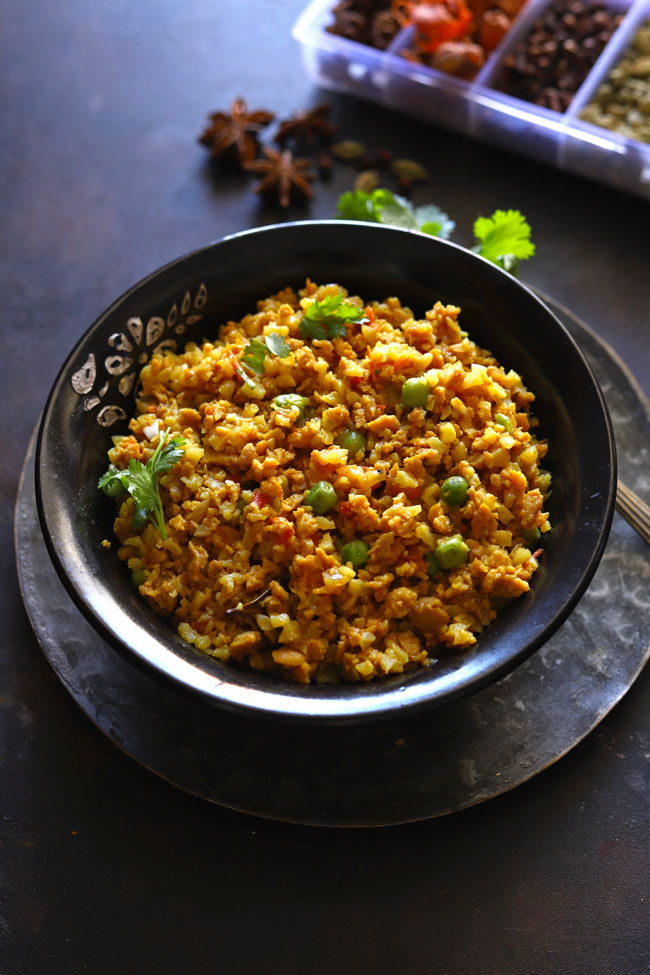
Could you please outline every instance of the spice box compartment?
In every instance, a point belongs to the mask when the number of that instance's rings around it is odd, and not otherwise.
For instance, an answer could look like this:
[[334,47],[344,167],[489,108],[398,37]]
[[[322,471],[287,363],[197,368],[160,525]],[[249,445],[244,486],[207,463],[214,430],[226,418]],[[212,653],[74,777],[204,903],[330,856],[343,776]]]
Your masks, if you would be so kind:
[[543,107],[500,90],[506,60],[530,31],[536,20],[550,7],[554,0],[528,0],[508,31],[473,80],[468,81],[405,58],[402,52],[412,44],[413,27],[401,28],[384,51],[327,32],[336,0],[312,0],[296,21],[292,34],[299,43],[305,71],[321,86],[362,97],[551,164],[650,199],[650,144],[579,118],[628,49],[639,28],[650,20],[649,0],[605,0],[608,10],[620,13],[622,19],[564,112]]

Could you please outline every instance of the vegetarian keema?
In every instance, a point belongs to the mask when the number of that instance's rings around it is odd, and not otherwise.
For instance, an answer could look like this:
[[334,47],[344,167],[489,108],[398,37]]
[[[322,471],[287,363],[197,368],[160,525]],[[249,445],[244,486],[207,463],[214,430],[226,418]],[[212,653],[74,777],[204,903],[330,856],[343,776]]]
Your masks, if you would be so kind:
[[518,375],[471,341],[459,324],[459,308],[438,303],[419,320],[396,298],[366,303],[336,284],[318,286],[309,280],[299,293],[287,289],[258,303],[257,312],[222,327],[219,340],[155,354],[141,372],[141,386],[129,435],[114,438],[109,469],[100,483],[119,503],[115,524],[119,557],[127,563],[139,592],[159,613],[172,616],[180,636],[205,654],[294,681],[370,680],[428,665],[443,652],[463,652],[507,600],[525,595],[541,554],[540,539],[551,528],[545,506],[551,475],[542,468],[548,445],[536,439],[530,407],[534,397]]

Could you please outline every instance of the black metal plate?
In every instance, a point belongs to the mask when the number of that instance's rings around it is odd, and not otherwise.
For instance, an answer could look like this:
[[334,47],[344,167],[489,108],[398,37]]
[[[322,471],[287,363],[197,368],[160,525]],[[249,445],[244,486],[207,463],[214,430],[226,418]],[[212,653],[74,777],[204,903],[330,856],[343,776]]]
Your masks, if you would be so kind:
[[[33,493],[33,443],[27,455],[17,502],[15,524],[18,570],[24,602],[45,656],[78,705],[109,739],[145,766],[179,788],[230,808],[285,821],[330,826],[375,826],[396,824],[442,815],[488,799],[518,785],[553,763],[586,736],[627,691],[650,656],[650,549],[617,514],[604,556],[590,587],[572,614],[550,641],[505,679],[473,696],[433,712],[364,726],[307,728],[252,720],[221,710],[135,668],[107,644],[83,618],[67,594],[51,564],[40,532]],[[650,499],[650,407],[627,371],[604,344],[565,309],[546,299],[579,343],[601,383],[614,422],[621,477],[646,500]]]

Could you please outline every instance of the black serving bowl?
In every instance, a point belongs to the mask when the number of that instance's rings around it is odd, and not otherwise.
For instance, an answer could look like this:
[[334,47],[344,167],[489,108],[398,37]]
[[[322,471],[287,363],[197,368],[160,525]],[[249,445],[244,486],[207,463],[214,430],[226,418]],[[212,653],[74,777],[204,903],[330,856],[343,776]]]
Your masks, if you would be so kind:
[[[324,722],[390,717],[408,710],[442,705],[492,683],[521,663],[561,625],[584,592],[602,555],[614,510],[616,460],[612,429],[603,396],[585,359],[565,328],[537,296],[507,273],[459,246],[419,233],[377,225],[334,220],[288,223],[233,235],[183,257],[158,270],[120,297],[84,334],[66,360],[49,395],[40,426],[36,457],[36,494],[41,525],[54,565],[77,606],[105,639],[134,662],[221,705],[244,713]],[[553,473],[553,489],[549,502],[552,530],[544,538],[544,558],[527,595],[508,604],[470,650],[446,655],[426,669],[373,682],[307,686],[287,683],[218,662],[181,641],[171,621],[155,615],[132,587],[126,567],[101,541],[112,536],[113,504],[95,485],[106,467],[111,435],[125,431],[139,368],[162,342],[180,346],[190,339],[216,338],[220,324],[256,309],[256,301],[287,286],[302,287],[307,276],[318,283],[337,282],[368,300],[396,295],[420,317],[438,299],[461,306],[461,324],[475,341],[492,350],[504,367],[516,369],[536,396],[534,410],[540,422],[539,435],[551,445],[544,465]]]

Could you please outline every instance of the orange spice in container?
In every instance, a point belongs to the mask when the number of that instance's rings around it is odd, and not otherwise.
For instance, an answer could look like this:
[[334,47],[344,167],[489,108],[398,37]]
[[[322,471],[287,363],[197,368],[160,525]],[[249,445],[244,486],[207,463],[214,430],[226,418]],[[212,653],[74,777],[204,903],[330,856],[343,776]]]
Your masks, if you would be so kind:
[[501,41],[526,0],[427,0],[416,2],[409,0],[396,0],[393,6],[394,15],[400,19],[403,26],[413,24],[414,34],[411,47],[402,52],[405,57],[455,76],[469,80],[475,77],[489,55]]

